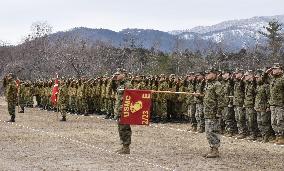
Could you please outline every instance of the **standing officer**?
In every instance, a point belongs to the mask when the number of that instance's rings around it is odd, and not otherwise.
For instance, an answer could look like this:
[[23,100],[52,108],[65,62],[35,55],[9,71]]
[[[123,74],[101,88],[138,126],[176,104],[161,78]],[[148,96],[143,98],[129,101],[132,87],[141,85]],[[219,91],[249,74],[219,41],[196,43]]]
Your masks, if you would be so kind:
[[278,145],[284,145],[284,84],[283,71],[282,67],[278,64],[274,64],[274,65],[270,70],[266,71],[272,75],[272,79],[270,85],[270,99],[269,101],[271,113],[271,123],[272,127],[275,132],[276,136],[276,142],[274,142]]
[[117,86],[118,84],[117,91],[117,98],[116,100],[114,112],[118,119],[118,129],[119,135],[122,145],[123,145],[121,149],[117,150],[117,153],[122,154],[130,154],[130,148],[132,131],[130,125],[128,124],[120,124],[119,121],[120,115],[122,111],[122,105],[124,89],[129,88],[127,83],[126,82],[125,73],[121,72],[123,71],[119,71],[115,73],[115,77],[112,79],[116,80]]
[[17,91],[16,80],[15,82],[16,76],[14,74],[10,73],[9,73],[7,77],[6,92],[6,97],[8,104],[8,111],[11,117],[11,119],[7,122],[15,122],[15,109],[17,102]]
[[207,72],[205,79],[206,79],[206,85],[204,91],[204,97],[203,101],[204,107],[205,129],[207,139],[211,148],[209,153],[208,153],[203,157],[210,158],[214,158],[219,157],[219,153],[218,149],[220,146],[220,138],[218,134],[219,134],[221,130],[220,125],[220,119],[218,115],[218,101],[220,93],[220,89],[221,85],[219,81],[217,79],[218,71],[214,70],[216,69],[211,69],[211,70]]

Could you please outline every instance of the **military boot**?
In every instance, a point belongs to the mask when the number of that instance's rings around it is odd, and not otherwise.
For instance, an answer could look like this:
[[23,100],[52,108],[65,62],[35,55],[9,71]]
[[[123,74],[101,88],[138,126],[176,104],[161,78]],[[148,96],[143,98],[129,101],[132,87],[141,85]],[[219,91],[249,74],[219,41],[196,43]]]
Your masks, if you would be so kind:
[[116,151],[116,153],[121,154],[130,154],[130,150],[129,145],[122,145],[124,146],[120,149]]
[[264,136],[263,134],[262,141],[260,142],[265,143],[269,142],[269,138],[270,136],[266,134]]
[[257,136],[255,135],[251,135],[247,137],[246,140],[254,141],[257,140]]
[[199,133],[204,133],[205,132],[205,128],[203,127],[199,127],[197,131]]
[[10,120],[6,121],[9,122],[15,122],[15,115],[12,115]]
[[63,116],[61,120],[59,121],[66,121],[66,116]]
[[208,153],[203,157],[208,158],[216,158],[220,157],[219,152],[217,147],[212,147],[210,151],[208,152],[210,153]]
[[277,143],[279,138],[279,136],[274,137],[276,138],[270,140],[271,143]]
[[24,107],[19,107],[22,109],[17,113],[24,113]]
[[235,138],[239,139],[243,139],[247,137],[246,134],[240,134]]
[[279,135],[278,141],[274,144],[279,145],[284,145],[284,135],[280,136]]
[[111,116],[111,114],[107,114],[104,119],[109,119]]
[[197,126],[192,126],[191,131],[193,132],[197,132]]

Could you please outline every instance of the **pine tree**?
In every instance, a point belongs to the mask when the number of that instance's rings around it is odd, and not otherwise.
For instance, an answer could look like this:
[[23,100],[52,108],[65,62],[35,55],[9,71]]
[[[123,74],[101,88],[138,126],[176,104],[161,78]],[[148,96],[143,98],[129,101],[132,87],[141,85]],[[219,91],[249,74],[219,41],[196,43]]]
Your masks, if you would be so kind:
[[263,35],[267,38],[268,38],[268,46],[269,48],[272,52],[273,61],[276,62],[280,60],[280,54],[279,56],[280,51],[283,41],[283,36],[281,35],[282,25],[279,21],[275,20],[273,20],[268,23],[268,26],[264,27],[266,30],[266,32],[259,31],[259,33]]

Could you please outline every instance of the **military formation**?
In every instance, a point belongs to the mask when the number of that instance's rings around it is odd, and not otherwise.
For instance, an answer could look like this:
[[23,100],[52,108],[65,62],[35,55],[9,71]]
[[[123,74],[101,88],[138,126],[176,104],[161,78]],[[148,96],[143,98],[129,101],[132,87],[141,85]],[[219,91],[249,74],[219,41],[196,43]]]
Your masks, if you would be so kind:
[[[33,107],[33,97],[35,96],[37,106],[43,110],[59,110],[62,115],[62,121],[66,121],[66,114],[91,115],[89,114],[105,115],[105,119],[109,119],[118,120],[120,115],[123,89],[153,90],[152,98],[151,121],[155,123],[166,123],[171,122],[190,123],[192,131],[201,133],[205,132],[210,146],[210,151],[204,156],[210,158],[219,156],[220,134],[241,139],[255,140],[265,142],[272,142],[279,145],[284,145],[284,85],[283,68],[277,63],[273,67],[252,71],[251,70],[245,71],[241,69],[220,71],[213,68],[204,72],[193,72],[183,77],[172,74],[168,76],[163,74],[153,76],[135,75],[128,73],[124,70],[120,69],[112,76],[105,75],[101,77],[91,78],[83,77],[79,79],[71,78],[61,78],[59,81],[59,87],[58,102],[56,106],[51,104],[52,89],[54,84],[54,80],[47,81],[39,80],[34,82],[28,81],[20,81],[15,83],[15,76],[11,74],[4,78],[4,82],[5,92],[8,103],[8,109],[11,116],[11,121],[15,121],[15,105],[19,104],[19,113],[23,113],[26,107]],[[131,143],[131,130],[130,125],[119,125],[119,133],[123,146],[118,153],[129,154],[130,152],[129,146]],[[160,92],[170,92],[168,93],[158,93]],[[17,90],[16,94],[12,93]]]

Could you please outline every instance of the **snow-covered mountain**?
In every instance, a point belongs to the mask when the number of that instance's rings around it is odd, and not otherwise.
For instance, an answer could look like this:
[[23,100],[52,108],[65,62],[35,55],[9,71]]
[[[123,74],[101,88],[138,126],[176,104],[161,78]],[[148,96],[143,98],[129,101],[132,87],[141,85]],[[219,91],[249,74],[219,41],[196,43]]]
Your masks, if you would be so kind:
[[220,44],[229,51],[233,51],[238,50],[242,48],[248,48],[253,46],[257,43],[264,43],[264,38],[260,33],[259,35],[259,31],[265,31],[264,26],[267,26],[269,21],[276,20],[284,24],[284,15],[279,15],[275,16],[269,16],[255,17],[248,19],[235,20],[225,21],[215,25],[209,26],[201,26],[195,27],[189,30],[183,31],[178,30],[170,32],[171,34],[178,35],[186,39],[191,39],[193,35],[197,34],[204,40],[210,40],[216,43]]
[[51,35],[52,38],[63,36],[76,36],[91,42],[101,41],[110,43],[115,46],[120,47],[125,43],[126,39],[131,39],[135,41],[136,46],[147,48],[149,49],[153,47],[159,48],[161,51],[170,52],[177,48],[184,49],[188,49],[192,51],[196,51],[199,50],[206,53],[205,51],[211,48],[221,47],[226,51],[238,51],[242,48],[249,48],[254,47],[256,43],[264,44],[265,40],[264,37],[257,32],[265,30],[263,27],[268,25],[268,22],[274,19],[284,24],[284,15],[276,15],[278,16],[259,17],[255,17],[248,19],[235,20],[225,21],[215,25],[209,26],[200,26],[185,30],[176,30],[168,32],[158,31],[160,30],[142,29],[127,29],[117,32],[106,29],[93,29],[81,27],[72,29],[66,32],[59,32]]

